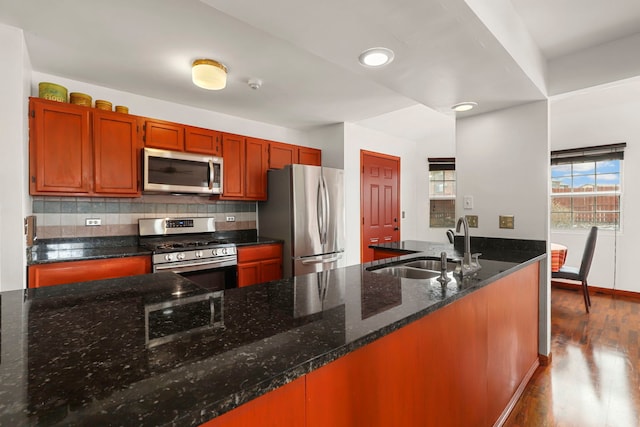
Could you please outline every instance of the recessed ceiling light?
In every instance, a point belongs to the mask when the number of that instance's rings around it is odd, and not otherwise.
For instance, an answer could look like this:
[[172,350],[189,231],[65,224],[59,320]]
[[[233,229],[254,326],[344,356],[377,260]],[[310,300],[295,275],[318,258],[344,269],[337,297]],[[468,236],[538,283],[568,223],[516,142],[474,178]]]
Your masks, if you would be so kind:
[[370,67],[378,67],[386,65],[393,61],[394,57],[394,53],[389,49],[381,47],[367,49],[359,55],[359,61],[362,65]]
[[474,108],[478,105],[476,102],[462,102],[452,106],[451,109],[452,109],[457,112],[461,112],[468,111]]

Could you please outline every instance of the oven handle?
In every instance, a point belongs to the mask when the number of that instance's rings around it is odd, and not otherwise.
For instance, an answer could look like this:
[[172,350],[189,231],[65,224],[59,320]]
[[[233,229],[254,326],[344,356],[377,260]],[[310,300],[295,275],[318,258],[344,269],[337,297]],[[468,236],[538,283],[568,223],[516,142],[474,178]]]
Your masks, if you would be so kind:
[[164,264],[154,265],[154,271],[171,271],[176,273],[203,270],[209,269],[210,270],[223,267],[231,267],[237,265],[237,257],[232,257],[223,260],[212,262],[204,261],[206,262],[190,262],[178,265],[174,264]]

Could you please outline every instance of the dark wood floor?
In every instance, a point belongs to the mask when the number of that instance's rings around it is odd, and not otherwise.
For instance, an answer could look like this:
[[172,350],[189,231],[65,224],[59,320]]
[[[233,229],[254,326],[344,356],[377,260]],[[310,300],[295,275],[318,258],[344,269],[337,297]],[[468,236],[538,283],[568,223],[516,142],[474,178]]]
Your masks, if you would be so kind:
[[582,293],[571,290],[552,288],[552,335],[551,339],[552,363],[548,366],[538,368],[518,403],[504,425],[511,427],[550,426],[573,427],[609,426],[614,427],[640,427],[640,301],[626,298],[591,293],[592,305],[591,314],[585,314]]

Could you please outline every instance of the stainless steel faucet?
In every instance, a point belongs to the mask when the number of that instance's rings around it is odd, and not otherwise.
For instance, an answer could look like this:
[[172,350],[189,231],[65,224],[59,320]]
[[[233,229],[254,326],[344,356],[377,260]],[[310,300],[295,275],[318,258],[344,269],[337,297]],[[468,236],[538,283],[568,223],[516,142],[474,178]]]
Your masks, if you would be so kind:
[[462,262],[460,266],[460,270],[455,270],[462,276],[469,275],[481,269],[481,267],[478,261],[478,257],[482,254],[471,254],[469,226],[466,217],[463,216],[458,219],[456,227],[456,232],[459,233],[462,224],[464,231],[464,253]]

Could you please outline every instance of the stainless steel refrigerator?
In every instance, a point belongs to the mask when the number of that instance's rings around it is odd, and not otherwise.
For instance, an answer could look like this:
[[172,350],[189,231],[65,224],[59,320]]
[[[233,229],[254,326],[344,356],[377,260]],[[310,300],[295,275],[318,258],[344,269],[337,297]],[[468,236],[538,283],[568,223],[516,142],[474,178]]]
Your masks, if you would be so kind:
[[268,201],[259,203],[258,208],[259,235],[284,240],[283,267],[283,278],[345,266],[346,260],[344,255],[344,170],[317,166],[299,165],[287,165],[282,170],[268,170]]

